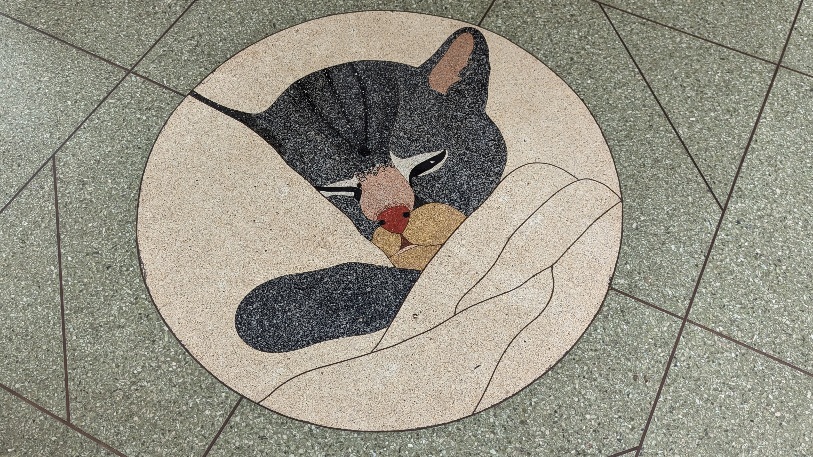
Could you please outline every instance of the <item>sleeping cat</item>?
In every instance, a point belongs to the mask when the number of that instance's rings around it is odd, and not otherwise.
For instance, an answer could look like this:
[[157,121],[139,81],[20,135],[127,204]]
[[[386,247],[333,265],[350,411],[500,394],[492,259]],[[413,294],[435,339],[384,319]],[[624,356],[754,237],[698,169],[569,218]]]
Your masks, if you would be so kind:
[[251,347],[264,352],[287,352],[328,340],[371,333],[389,326],[424,267],[452,232],[490,195],[500,180],[506,161],[506,147],[500,131],[485,112],[490,69],[487,43],[483,35],[474,28],[463,28],[453,33],[427,61],[418,67],[387,61],[354,61],[313,72],[289,86],[267,110],[254,114],[230,109],[193,92],[192,97],[245,124],[276,149],[284,161],[348,217],[360,233],[384,251],[395,267],[350,262],[314,271],[278,277],[257,286],[240,303],[234,320],[238,335]]

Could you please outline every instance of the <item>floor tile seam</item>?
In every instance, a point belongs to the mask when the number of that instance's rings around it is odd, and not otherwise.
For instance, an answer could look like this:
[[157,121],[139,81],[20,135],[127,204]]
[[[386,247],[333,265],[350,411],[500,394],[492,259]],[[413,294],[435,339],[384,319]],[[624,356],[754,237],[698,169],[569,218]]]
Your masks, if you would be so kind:
[[112,86],[112,87],[96,105],[78,124],[44,161],[36,170],[15,192],[0,210],[0,215],[4,212],[28,186],[49,163],[56,155],[76,134],[109,98],[127,77],[127,72],[123,77]]
[[606,18],[622,45],[636,69],[638,73],[644,82],[666,120],[682,147],[707,189],[712,198],[721,212],[723,206],[685,142],[653,88],[618,30],[607,13],[602,3],[596,2],[604,14]]
[[72,48],[98,60],[124,71],[128,71],[127,67],[86,49],[69,41],[37,27],[0,10],[0,16],[4,17],[10,20],[26,27],[58,42]]
[[736,48],[693,33],[661,22],[605,2],[602,0],[591,0],[594,2],[604,6],[618,11],[625,14],[632,16],[659,26],[691,37],[722,48],[760,61],[775,66],[777,62]]
[[70,395],[69,384],[69,375],[67,359],[67,343],[66,332],[64,282],[62,254],[60,219],[56,163],[56,158],[51,158],[51,165],[53,182],[54,202],[54,208],[56,235],[56,241],[58,276],[60,307],[60,316],[61,336],[63,363],[63,371],[65,402],[65,418],[68,423],[71,423]]
[[235,413],[244,398],[243,396],[240,396],[222,424],[213,437],[201,457],[207,457],[213,448],[223,432]]
[[[692,319],[688,319],[687,323],[725,339],[783,365],[793,369],[803,374],[813,377],[813,372],[807,370],[779,357],[766,352],[759,349],[720,331],[711,328]],[[610,290],[639,303],[654,309],[677,319],[683,319],[679,315],[654,304],[645,300],[623,291],[611,286]]]
[[485,11],[480,19],[477,23],[476,26],[481,27],[484,21],[488,15],[492,8],[496,2],[496,0],[492,0]]
[[639,456],[644,447],[644,442],[656,410],[678,347],[691,312],[696,296],[722,225],[744,163],[750,149],[756,131],[760,122],[775,82],[791,36],[802,7],[804,0],[800,0],[795,14],[786,37],[782,50],[764,97],[739,163],[719,219],[697,278],[671,352],[667,362],[663,376],[651,408],[650,413],[642,433],[636,457]]
[[637,451],[638,447],[639,446],[636,446],[610,455],[607,457],[620,457],[629,454],[629,453]]
[[198,0],[192,0],[181,13],[136,62],[110,90],[101,100],[65,139],[46,159],[38,169],[33,174],[12,196],[0,209],[0,215],[12,204],[19,195],[48,163],[75,135],[110,97],[116,90],[134,71],[137,66],[160,41]]
[[161,34],[152,44],[140,57],[132,66],[128,72],[128,75],[133,73],[137,67],[146,57],[181,19],[182,19],[192,6],[196,4],[197,0],[191,0],[185,8]]
[[794,370],[802,374],[813,378],[813,372],[807,370],[779,357],[766,352],[728,335],[691,319],[689,319],[688,323],[707,332],[731,342],[748,350]]
[[[35,26],[8,14],[0,11],[0,16],[4,17],[19,24],[81,52],[87,55],[110,65],[125,72],[129,70],[128,67],[122,65],[93,52],[50,33]],[[187,94],[152,79],[135,71],[131,71],[131,74],[137,77],[160,87],[164,89],[175,93],[182,96],[186,96]]]
[[780,67],[781,68],[788,71],[810,78],[813,78],[813,74],[802,71],[782,64]]
[[32,407],[44,415],[79,434],[116,455],[120,457],[127,457],[125,454],[105,442],[83,429],[67,421],[46,408],[23,395],[5,384],[0,383],[0,388],[16,398]]
[[633,295],[619,289],[614,286],[612,286],[608,289],[639,303],[654,309],[670,316],[676,319],[682,320],[682,316],[678,315],[678,314]]

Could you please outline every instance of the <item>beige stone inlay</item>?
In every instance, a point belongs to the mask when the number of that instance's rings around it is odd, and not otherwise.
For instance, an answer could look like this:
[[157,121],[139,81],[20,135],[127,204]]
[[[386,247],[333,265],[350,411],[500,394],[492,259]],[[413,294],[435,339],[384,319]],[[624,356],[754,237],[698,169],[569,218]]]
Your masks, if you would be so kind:
[[543,314],[517,336],[507,350],[495,372],[494,377],[476,411],[480,411],[514,394],[532,382],[555,363],[572,347],[595,316],[606,292],[606,287],[601,287],[598,282],[612,275],[620,244],[621,204],[613,208],[594,224],[554,267],[555,291],[553,298]]
[[[491,74],[487,110],[505,137],[508,153],[504,180],[488,200],[463,223],[429,262],[390,328],[373,334],[329,341],[284,354],[263,353],[250,348],[235,334],[234,313],[242,297],[256,286],[274,277],[351,262],[391,265],[385,253],[360,235],[348,219],[285,164],[271,147],[241,124],[189,98],[181,104],[162,131],[146,167],[139,203],[138,238],[147,283],[157,306],[176,336],[208,370],[239,393],[285,414],[319,424],[361,430],[402,429],[451,421],[493,404],[522,388],[555,363],[582,333],[601,304],[620,244],[621,210],[618,183],[613,162],[598,126],[580,100],[559,78],[537,60],[503,38],[483,30],[490,48]],[[305,75],[328,66],[360,59],[380,59],[420,65],[456,30],[469,24],[411,13],[369,12],[327,17],[288,29],[247,48],[212,73],[196,90],[213,101],[252,113],[266,109],[287,86]],[[609,209],[546,273],[541,272],[577,238],[586,221]],[[536,244],[532,239],[557,223],[563,228]],[[566,193],[574,206],[572,214],[561,211]],[[498,292],[507,292],[477,305],[470,305]],[[511,239],[513,243],[500,261],[500,251]],[[550,277],[555,290],[548,305]],[[549,207],[537,208],[555,193]],[[607,185],[588,185],[588,178]],[[399,385],[396,372],[406,377]]]
[[296,415],[314,423],[360,430],[386,430],[396,428],[415,428],[450,421],[472,413],[502,352],[514,335],[544,308],[551,290],[551,274],[539,274],[522,289],[497,297],[452,318],[429,333],[372,354],[305,374],[283,385],[261,404],[287,415]]

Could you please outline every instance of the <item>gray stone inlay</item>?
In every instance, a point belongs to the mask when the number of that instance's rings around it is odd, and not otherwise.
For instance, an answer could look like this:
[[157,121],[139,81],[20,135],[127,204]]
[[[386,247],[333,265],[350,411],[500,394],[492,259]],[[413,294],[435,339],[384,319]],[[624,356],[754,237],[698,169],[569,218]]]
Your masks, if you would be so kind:
[[643,446],[643,456],[695,456],[704,455],[727,456],[805,456],[813,454],[813,379],[696,327],[688,326],[683,335],[659,403]]
[[813,160],[813,79],[781,69],[740,175],[691,313],[691,318],[697,321],[806,369],[813,370],[813,296],[810,291],[813,280],[813,213],[811,207]]
[[624,221],[622,245],[613,285],[624,291],[680,314],[684,313],[719,214],[719,210],[628,57],[598,5],[587,0],[578,2],[558,1],[554,6],[538,5],[530,15],[528,3],[497,2],[485,20],[484,26],[499,33],[533,53],[564,79],[585,102],[605,134],[618,171],[624,204]]
[[[209,456],[264,456],[283,450],[293,455],[392,455],[415,456],[438,455],[495,455],[518,456],[567,455],[609,455],[636,446],[656,391],[665,360],[670,350],[680,322],[671,317],[611,292],[602,309],[579,343],[551,371],[529,387],[499,405],[478,414],[450,424],[409,432],[361,433],[332,430],[287,419],[247,401],[243,401]],[[604,361],[598,368],[596,361]]]
[[199,455],[223,421],[236,398],[187,355],[163,323],[149,298],[140,273],[135,240],[136,206],[141,170],[164,120],[180,101],[178,97],[136,78],[128,78],[109,100],[57,156],[68,342],[72,416],[76,424],[129,455]]
[[18,190],[77,126],[124,74],[122,71],[6,18],[0,16],[0,117],[0,209],[4,206]]
[[65,397],[56,232],[52,170],[48,165],[0,216],[0,336],[0,381],[35,402],[61,417],[65,416]]
[[237,3],[225,3],[214,0],[201,0],[196,3],[138,66],[136,71],[183,92],[191,90],[208,74],[221,63],[244,48],[275,32],[315,18],[346,12],[369,10],[393,10],[418,12],[447,17],[477,24],[491,0],[454,1],[424,0],[340,0],[327,2],[310,0],[293,3],[270,3],[263,0],[244,0]]
[[720,202],[725,203],[734,176],[774,70],[774,66],[763,62],[608,8],[607,11],[643,73],[677,129]]

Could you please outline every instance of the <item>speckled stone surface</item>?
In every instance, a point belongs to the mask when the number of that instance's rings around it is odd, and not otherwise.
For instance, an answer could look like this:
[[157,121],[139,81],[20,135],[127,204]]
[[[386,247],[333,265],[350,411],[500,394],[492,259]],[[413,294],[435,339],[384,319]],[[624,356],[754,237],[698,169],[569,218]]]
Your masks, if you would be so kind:
[[805,72],[808,74],[813,74],[813,4],[809,2],[804,2],[796,23],[783,60],[783,65]]
[[744,150],[774,69],[772,65],[651,23],[608,7],[607,12],[666,111],[719,201],[725,203],[741,156]]
[[[459,419],[497,403],[537,379],[567,351],[589,325],[606,292],[620,243],[621,211],[615,169],[600,130],[578,97],[539,61],[496,34],[463,28],[465,23],[410,13],[366,12],[311,21],[260,41],[214,71],[174,113],[152,151],[142,182],[138,223],[139,245],[151,295],[175,334],[213,374],[243,395],[285,415],[326,426],[355,430],[410,430]],[[366,238],[365,228],[377,215],[361,215],[328,203],[314,190],[364,170],[360,167],[408,159],[439,148],[448,156],[436,171],[406,185],[408,172],[393,171],[415,195],[469,216],[441,248],[411,288],[379,299],[388,261]],[[388,150],[378,151],[379,139],[359,159],[350,127],[337,147],[298,141],[297,131],[313,124],[308,105],[292,105],[306,87],[309,100],[318,100],[320,116],[337,118],[357,105],[330,105],[327,85],[344,90],[374,65],[351,63],[360,59],[401,61],[398,88],[372,79],[360,94],[391,93],[353,100],[370,115],[369,138],[382,138]],[[435,95],[430,71],[455,39],[477,40],[456,92]],[[344,324],[347,311],[363,308],[352,321],[358,323],[375,314],[379,301],[402,308],[385,322],[361,329]],[[375,122],[394,95],[399,97],[396,123]],[[461,128],[472,125],[479,131],[500,128],[498,143]],[[262,121],[244,121],[230,110],[264,111]],[[280,104],[299,122],[291,126],[277,118]],[[367,349],[369,334],[388,326],[388,331]],[[293,84],[309,73],[329,81]],[[284,291],[302,288],[297,278],[317,285],[302,293]],[[360,207],[373,193],[361,182]],[[409,221],[403,234],[414,237],[415,226]],[[536,276],[549,282],[536,288],[530,280]],[[338,64],[328,75],[313,72]],[[423,109],[432,114],[430,122],[422,120]],[[335,42],[354,44],[335,50]],[[333,311],[311,313],[324,305]]]
[[368,10],[390,10],[420,12],[477,23],[485,12],[489,4],[489,0],[457,0],[451,1],[429,0],[342,0],[326,2],[309,0],[285,4],[277,2],[273,4],[263,0],[242,0],[226,4],[213,0],[203,0],[196,3],[158,46],[152,50],[138,67],[137,71],[183,92],[192,89],[215,67],[242,49],[273,33],[311,19],[338,13]]
[[708,2],[681,0],[665,2],[656,0],[608,0],[607,3],[674,27],[775,62],[779,57],[799,2],[795,0],[782,0],[770,2],[727,0]]
[[719,214],[719,210],[653,99],[598,6],[592,2],[562,2],[552,6],[545,3],[496,3],[483,25],[498,32],[532,52],[562,77],[587,104],[607,138],[619,174],[625,215],[621,250],[613,286],[677,313],[684,312]]
[[128,68],[134,64],[140,57],[184,10],[191,0],[141,0],[135,3],[124,0],[89,0],[49,2],[43,2],[27,0],[8,0],[0,7],[0,11],[41,29],[57,37]]
[[57,156],[62,240],[72,417],[75,423],[128,455],[185,455],[200,454],[224,419],[235,396],[213,379],[180,347],[164,325],[149,298],[140,273],[135,241],[136,205],[140,174],[152,144],[164,120],[178,103],[179,97],[138,79],[129,78]]
[[649,432],[644,442],[642,456],[693,456],[704,455],[727,456],[805,456],[813,454],[813,378],[800,373],[696,327],[689,326],[684,333]]
[[65,408],[64,377],[56,235],[52,170],[48,165],[20,195],[14,205],[0,214],[0,303],[0,382],[64,418]]
[[691,318],[809,370],[813,370],[813,297],[810,292],[813,281],[813,244],[811,203],[813,166],[813,80],[782,69],[778,76],[755,137],[754,143],[747,157],[696,299]]
[[3,390],[0,390],[0,455],[7,457],[58,456],[72,457],[113,456],[110,452],[78,433],[68,428]]
[[[201,456],[237,399],[185,354],[147,299],[134,251],[134,204],[142,168],[156,134],[180,99],[136,79],[125,82],[126,94],[109,100],[95,119],[93,133],[75,144],[69,157],[60,154],[61,203],[68,206],[65,260],[69,292],[69,353],[73,418],[89,432],[121,449],[127,455]],[[332,430],[287,419],[244,399],[209,455],[520,456],[634,454],[681,321],[611,292],[608,302],[578,344],[551,372],[506,402],[462,421],[413,432],[358,433]],[[595,1],[545,0],[522,2],[497,0],[482,25],[534,52],[583,98],[605,134],[618,167],[624,202],[624,242],[614,286],[678,313],[683,313],[720,214]],[[811,371],[810,186],[811,79],[783,70],[746,162],[690,318]],[[811,377],[688,324],[645,443],[644,455],[811,456]],[[18,24],[0,18],[0,203],[2,207],[124,73]],[[235,52],[275,31],[345,7],[404,8],[477,22],[491,2],[359,2],[297,3],[199,0],[140,67],[151,76],[185,92]],[[612,0],[619,7],[762,57],[776,59],[799,1],[776,2]],[[48,299],[16,304],[27,311],[52,300],[54,256],[44,254],[51,222],[46,215],[47,177],[36,178],[0,216],[0,258],[13,251],[15,274],[0,259],[0,307],[9,292]],[[126,23],[124,31],[145,34],[123,38],[108,26],[123,18],[161,18],[154,9],[139,14],[134,3],[98,13],[113,2],[15,3],[0,5],[0,13],[23,5],[30,20],[69,41],[101,53],[106,45],[135,50],[156,37],[156,21]],[[94,443],[0,389],[0,456],[108,455]],[[58,368],[45,364],[27,373],[29,360],[39,361],[41,347],[31,344],[19,349],[21,359],[0,361],[0,382],[28,373],[18,389],[59,414]],[[809,38],[813,3],[806,1],[783,63],[813,75]],[[650,75],[694,67],[702,55],[725,56],[729,51],[690,52],[681,48],[647,60]],[[18,344],[0,323],[0,343]],[[687,88],[703,95],[708,80],[690,83]],[[728,59],[713,66],[723,71],[737,67]],[[117,16],[94,29],[92,19]],[[674,61],[680,54],[697,59],[688,64]],[[740,81],[742,76],[718,73],[723,80]],[[2,221],[13,219],[10,233]],[[673,35],[664,30],[646,36]]]
[[506,456],[579,455],[606,456],[636,446],[658,384],[664,360],[670,350],[679,322],[670,317],[610,292],[609,297],[593,324],[569,354],[544,377],[499,406],[451,424],[410,432],[358,433],[331,430],[286,419],[244,400],[211,452],[209,456],[263,456],[284,449],[287,455],[459,456],[490,455]]
[[77,126],[124,74],[119,70],[29,29],[4,17],[0,17],[0,86],[0,180],[0,207],[4,206],[13,195]]

